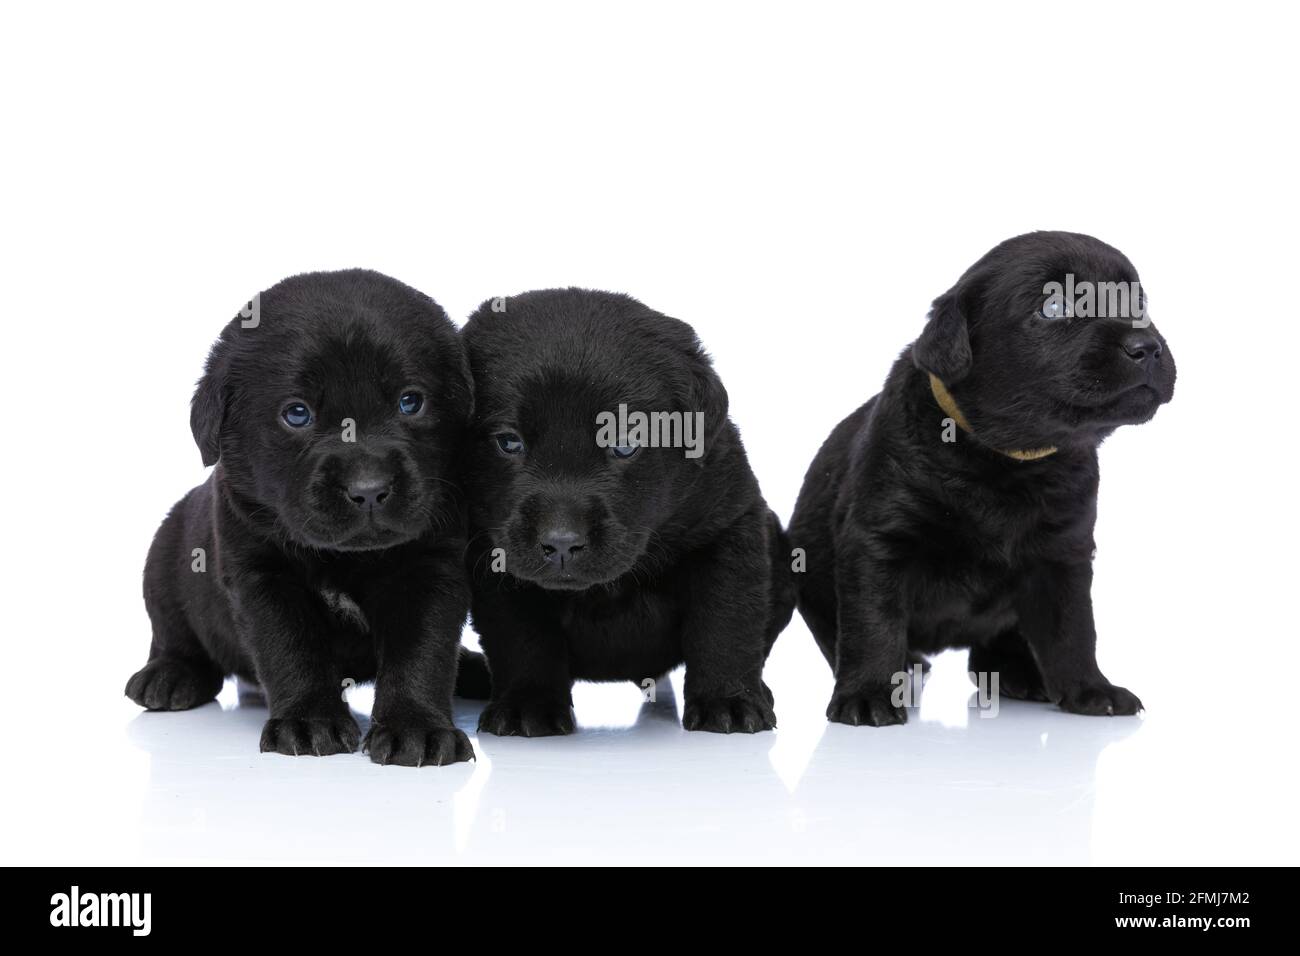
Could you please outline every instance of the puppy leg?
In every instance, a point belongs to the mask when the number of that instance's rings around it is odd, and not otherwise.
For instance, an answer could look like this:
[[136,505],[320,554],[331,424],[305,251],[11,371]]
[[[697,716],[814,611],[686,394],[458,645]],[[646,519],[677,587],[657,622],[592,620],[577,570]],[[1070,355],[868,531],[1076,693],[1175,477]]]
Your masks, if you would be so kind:
[[772,572],[768,626],[765,641],[765,656],[770,653],[776,640],[789,623],[797,606],[798,590],[796,575],[792,567],[792,552],[789,540],[774,512],[769,511],[767,520]]
[[146,608],[151,620],[153,635],[147,664],[127,681],[124,693],[136,704],[149,710],[173,711],[189,709],[214,700],[222,688],[225,676],[221,668],[213,662],[190,626],[183,611],[162,587],[151,580],[158,570],[155,566],[147,567]]
[[823,655],[834,671],[836,656],[838,610],[835,592],[834,569],[833,563],[831,569],[818,571],[817,576],[804,582],[799,592],[798,609]]
[[462,646],[458,652],[458,662],[454,696],[474,700],[488,700],[491,695],[491,677],[484,655]]
[[1091,715],[1132,715],[1143,709],[1141,701],[1127,689],[1112,684],[1099,670],[1095,656],[1096,635],[1090,594],[1092,571],[1090,563],[1043,565],[1027,583],[1019,601],[1021,629],[1041,670],[1046,696],[1068,712]]
[[378,670],[372,724],[362,745],[373,762],[409,766],[437,766],[474,759],[468,735],[454,726],[451,714],[460,635],[469,606],[460,558],[454,553],[430,553],[419,559],[404,560],[400,571],[385,575],[373,582],[363,595],[364,608],[378,647]]
[[777,725],[770,694],[761,678],[767,647],[763,609],[769,608],[771,568],[766,512],[742,516],[715,546],[689,563],[685,571],[691,589],[685,611],[682,643],[685,666],[683,726],[687,729],[723,733],[768,731]]
[[877,565],[860,542],[848,540],[837,556],[836,585],[839,611],[835,669],[836,685],[826,714],[830,721],[855,725],[883,726],[906,723],[907,709],[894,701],[897,675],[904,673],[908,656],[906,619],[895,587],[881,575]]
[[1014,699],[1040,701],[1049,700],[1041,672],[1031,650],[1022,635],[1016,629],[999,634],[987,643],[971,646],[968,659],[968,672],[972,674],[998,674],[998,695]]
[[491,699],[480,715],[479,731],[496,735],[533,737],[570,734],[575,730],[567,649],[562,633],[554,623],[547,620],[544,610],[512,596],[494,592],[490,600],[474,603],[473,620],[491,671]]
[[144,604],[153,632],[147,663],[126,682],[126,696],[147,710],[186,710],[211,701],[219,694],[226,675],[200,642],[185,612],[186,605],[198,598],[200,590],[208,587],[208,576],[192,571],[187,538],[192,536],[202,544],[208,543],[208,528],[191,528],[186,519],[186,502],[196,493],[192,492],[165,517],[153,539],[144,567]]
[[328,755],[355,751],[360,741],[360,729],[342,698],[340,677],[329,649],[332,626],[317,595],[298,582],[291,569],[270,568],[236,576],[232,595],[241,641],[252,655],[259,682],[265,693],[271,713],[261,735],[260,750],[290,755]]

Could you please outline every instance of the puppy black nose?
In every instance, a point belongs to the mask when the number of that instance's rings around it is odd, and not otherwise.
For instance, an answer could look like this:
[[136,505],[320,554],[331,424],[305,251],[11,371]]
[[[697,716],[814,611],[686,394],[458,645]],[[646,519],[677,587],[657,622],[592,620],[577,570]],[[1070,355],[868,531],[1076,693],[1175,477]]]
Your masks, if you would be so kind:
[[585,539],[581,533],[571,528],[563,527],[545,531],[540,537],[541,550],[545,560],[550,563],[564,565],[576,559],[586,546]]
[[1162,349],[1159,341],[1154,335],[1147,331],[1134,331],[1125,335],[1122,341],[1123,348],[1128,356],[1137,364],[1145,369],[1155,364],[1161,355]]
[[358,508],[380,508],[390,496],[391,490],[391,483],[387,479],[365,478],[350,483],[346,489],[347,496]]

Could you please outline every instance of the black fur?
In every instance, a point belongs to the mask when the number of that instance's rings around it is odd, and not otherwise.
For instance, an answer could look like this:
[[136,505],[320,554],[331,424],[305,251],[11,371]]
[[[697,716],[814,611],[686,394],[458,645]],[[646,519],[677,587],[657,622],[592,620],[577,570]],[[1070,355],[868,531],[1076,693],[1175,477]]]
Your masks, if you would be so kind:
[[[807,573],[798,575],[798,607],[835,673],[836,685],[826,716],[832,721],[880,726],[905,722],[906,711],[891,702],[891,681],[912,654],[969,646],[971,671],[1000,673],[1001,691],[1008,696],[1055,701],[1065,711],[1088,714],[1135,714],[1142,706],[1136,695],[1109,682],[1097,668],[1090,592],[1098,473],[1097,445],[1118,426],[1148,421],[1173,394],[1175,366],[1167,344],[1152,325],[1144,331],[1117,317],[1050,320],[1039,314],[1047,281],[1063,282],[1066,273],[1091,282],[1136,282],[1138,273],[1120,252],[1089,236],[1041,231],[996,246],[935,301],[923,333],[895,364],[882,391],[835,428],[809,468],[790,526],[791,544],[806,551]],[[931,391],[929,372],[943,380],[972,428],[945,443],[945,417]],[[1060,449],[1039,460],[1017,461],[998,450]]]
[[[354,751],[360,730],[342,696],[342,680],[377,681],[373,720],[364,744],[375,762],[414,765],[448,763],[472,758],[470,740],[451,723],[451,700],[459,640],[469,601],[463,566],[464,506],[454,471],[472,409],[472,388],[461,342],[443,310],[430,298],[377,272],[353,271],[296,275],[262,293],[257,327],[245,328],[243,315],[231,320],[214,346],[193,400],[191,425],[205,464],[217,464],[210,477],[175,506],[156,534],[145,569],[144,596],[154,632],[147,665],[128,681],[126,695],[150,710],[183,710],[212,700],[229,674],[262,686],[271,712],[260,741],[262,751],[319,755]],[[304,402],[316,416],[309,426],[293,430],[281,417],[290,402]],[[412,390],[423,394],[423,404],[415,415],[399,414],[399,397]],[[344,441],[343,419],[355,421],[355,442]],[[205,552],[206,568],[196,572],[194,548]]]
[[[754,732],[775,726],[771,695],[760,678],[766,653],[793,611],[793,587],[786,578],[773,585],[773,563],[787,553],[778,522],[761,496],[736,429],[727,416],[727,394],[691,328],[624,295],[571,289],[529,293],[506,300],[504,313],[485,302],[463,330],[477,387],[475,440],[470,460],[472,616],[491,669],[492,699],[481,715],[480,730],[496,734],[534,736],[572,732],[571,687],[573,680],[644,682],[686,663],[684,726],[693,730]],[[644,448],[625,461],[597,445],[597,414],[616,411],[621,402],[633,410],[704,412],[703,457],[688,460],[680,448]],[[579,544],[561,561],[540,540],[558,528]],[[494,437],[505,433],[522,437],[523,452],[503,453]],[[504,572],[492,568],[503,553]]]

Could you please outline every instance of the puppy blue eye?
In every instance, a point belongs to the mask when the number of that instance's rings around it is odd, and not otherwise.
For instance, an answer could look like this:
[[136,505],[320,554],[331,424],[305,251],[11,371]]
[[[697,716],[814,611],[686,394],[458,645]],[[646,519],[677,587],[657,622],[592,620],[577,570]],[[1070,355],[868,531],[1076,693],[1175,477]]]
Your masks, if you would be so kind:
[[504,454],[511,455],[516,455],[522,453],[524,449],[524,443],[521,437],[514,433],[507,432],[494,436],[497,445]]
[[404,415],[414,415],[418,413],[423,405],[423,396],[418,392],[408,392],[401,395],[398,405],[399,412]]
[[312,413],[304,403],[291,403],[282,410],[282,417],[286,424],[293,428],[302,428],[312,423]]
[[613,456],[620,459],[627,459],[633,457],[640,450],[640,446],[636,445],[624,445],[620,446],[611,446],[610,451]]
[[1039,311],[1040,317],[1052,321],[1072,317],[1072,310],[1064,298],[1059,295],[1053,295],[1047,300]]

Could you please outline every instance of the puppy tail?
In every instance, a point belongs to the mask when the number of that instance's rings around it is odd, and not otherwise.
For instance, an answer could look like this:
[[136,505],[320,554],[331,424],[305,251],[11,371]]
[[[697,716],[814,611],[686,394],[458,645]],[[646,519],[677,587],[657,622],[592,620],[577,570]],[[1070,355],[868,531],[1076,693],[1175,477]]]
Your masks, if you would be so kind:
[[454,692],[457,697],[486,700],[490,697],[491,687],[490,673],[484,655],[461,646],[459,650],[457,678]]
[[791,620],[796,605],[797,583],[792,565],[790,541],[776,514],[769,510],[769,543],[772,573],[768,624],[765,653],[769,653],[775,641]]

